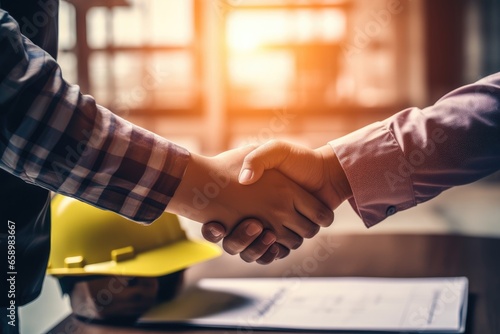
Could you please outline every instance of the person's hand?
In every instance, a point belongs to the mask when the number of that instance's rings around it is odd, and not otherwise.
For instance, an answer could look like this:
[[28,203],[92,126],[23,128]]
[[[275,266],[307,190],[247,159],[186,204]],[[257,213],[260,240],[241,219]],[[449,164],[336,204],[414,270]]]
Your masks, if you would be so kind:
[[[211,158],[196,155],[192,154],[184,176],[168,206],[167,211],[184,216],[190,219],[203,223],[214,221],[220,222],[224,225],[225,231],[231,231],[237,223],[246,218],[254,218],[260,221],[265,229],[269,229],[276,237],[276,241],[289,249],[294,249],[300,246],[304,238],[310,238],[318,232],[320,226],[329,226],[333,220],[333,212],[320,201],[308,192],[277,171],[269,171],[262,175],[259,182],[244,186],[238,183],[239,173],[243,160],[254,147],[247,147],[229,151]],[[267,241],[264,234],[257,242],[261,244]],[[225,248],[230,254],[236,254],[235,249]],[[268,249],[273,241],[266,247],[261,247]],[[270,249],[276,251],[276,247]]]
[[[239,180],[242,184],[251,184],[257,181],[266,169],[275,168],[289,177],[319,198],[333,210],[339,206],[344,200],[352,196],[352,192],[345,174],[332,148],[328,145],[313,150],[306,147],[281,141],[271,141],[253,150],[247,155],[241,168]],[[249,225],[253,226],[253,231],[263,227],[257,221],[244,221],[228,234],[222,225],[212,222],[205,224],[202,229],[203,234],[206,239],[213,242],[217,242],[224,238],[225,248],[231,251],[238,251],[247,261],[256,261],[260,263],[268,263],[281,256],[271,253],[267,250],[256,236],[245,233]]]
[[262,145],[256,148],[246,156],[242,165],[239,178],[239,182],[245,185],[249,185],[254,183],[261,178],[265,170],[272,169],[276,169],[310,192],[329,206],[330,210],[335,210],[343,201],[352,196],[352,193],[346,176],[333,150],[329,145],[325,145],[315,150],[296,144],[283,141],[273,140]]
[[281,259],[289,255],[291,250],[277,242],[274,233],[269,230],[265,230],[260,221],[253,219],[246,219],[240,223],[228,234],[223,225],[217,222],[209,222],[202,225],[202,233],[205,239],[211,242],[216,243],[222,240],[224,249],[231,254],[239,254],[242,259],[247,262],[256,262],[260,264],[267,264],[271,263],[276,259]]

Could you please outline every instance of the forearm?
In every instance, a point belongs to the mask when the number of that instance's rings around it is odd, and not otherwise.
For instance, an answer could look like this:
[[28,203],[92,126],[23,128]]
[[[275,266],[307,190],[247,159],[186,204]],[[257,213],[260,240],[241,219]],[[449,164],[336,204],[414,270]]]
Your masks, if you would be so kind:
[[375,123],[330,143],[337,156],[348,179],[353,192],[353,197],[350,201],[367,226],[372,226],[395,212],[409,208],[434,197],[443,191],[451,187],[472,182],[493,172],[500,167],[500,114],[499,110],[500,88],[500,75],[494,75],[474,84],[460,88],[448,94],[434,105],[422,110],[415,108],[405,110],[381,122]]

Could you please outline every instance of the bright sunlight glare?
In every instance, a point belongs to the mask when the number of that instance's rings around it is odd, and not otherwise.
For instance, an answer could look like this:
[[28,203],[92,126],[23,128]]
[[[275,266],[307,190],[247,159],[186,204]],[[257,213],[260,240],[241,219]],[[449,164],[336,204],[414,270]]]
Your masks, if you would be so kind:
[[324,9],[322,10],[278,10],[268,11],[256,10],[247,12],[237,11],[231,13],[228,19],[226,35],[228,45],[231,51],[236,52],[249,52],[256,51],[267,45],[281,45],[298,43],[321,42],[327,42],[329,43],[341,40],[344,36],[346,27],[346,21],[345,14],[339,10],[331,9]]

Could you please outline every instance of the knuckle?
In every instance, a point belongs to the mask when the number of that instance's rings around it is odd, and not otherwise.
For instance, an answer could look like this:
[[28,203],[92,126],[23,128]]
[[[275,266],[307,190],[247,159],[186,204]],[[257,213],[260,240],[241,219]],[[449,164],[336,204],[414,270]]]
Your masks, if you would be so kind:
[[290,249],[282,245],[279,245],[279,251],[277,257],[280,259],[282,259],[286,257],[290,254]]
[[320,226],[316,225],[315,224],[312,228],[307,230],[305,234],[305,238],[309,239],[315,236],[320,230]]
[[253,258],[249,257],[247,257],[242,253],[241,252],[240,257],[241,259],[247,263],[250,263],[254,261]]
[[297,249],[301,246],[303,242],[303,238],[298,238],[294,243],[292,246],[292,249]]
[[268,252],[256,260],[257,263],[262,265],[266,265],[272,263],[275,259],[276,257],[277,256]]
[[240,258],[247,263],[254,262],[259,258],[261,254],[259,252],[255,252],[252,248],[248,248],[246,249],[240,253]]
[[235,255],[238,253],[239,253],[237,248],[233,242],[224,240],[226,241],[223,242],[223,248],[225,251],[226,252],[231,255]]
[[240,257],[246,262],[253,262],[262,255],[262,252],[257,249],[254,247],[249,247],[240,253]]
[[282,254],[280,254],[278,258],[281,259],[283,259],[289,256],[290,252],[289,249],[288,251]]

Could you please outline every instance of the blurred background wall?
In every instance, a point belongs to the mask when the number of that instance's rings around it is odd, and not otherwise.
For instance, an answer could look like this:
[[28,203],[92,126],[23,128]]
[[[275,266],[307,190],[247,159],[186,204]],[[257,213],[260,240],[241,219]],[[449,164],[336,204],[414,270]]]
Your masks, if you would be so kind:
[[242,143],[277,138],[286,138],[317,146],[366,124],[386,117],[408,106],[426,107],[451,89],[500,69],[500,1],[486,0],[229,0],[68,0],[62,2],[61,15],[60,60],[66,80],[80,85],[83,91],[94,96],[99,103],[130,120],[201,153],[213,154]]

